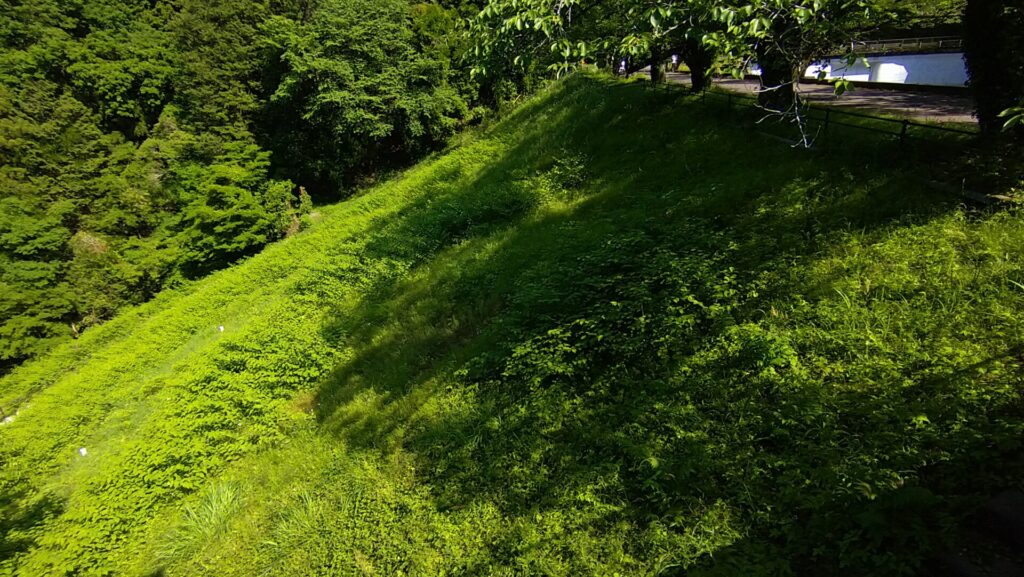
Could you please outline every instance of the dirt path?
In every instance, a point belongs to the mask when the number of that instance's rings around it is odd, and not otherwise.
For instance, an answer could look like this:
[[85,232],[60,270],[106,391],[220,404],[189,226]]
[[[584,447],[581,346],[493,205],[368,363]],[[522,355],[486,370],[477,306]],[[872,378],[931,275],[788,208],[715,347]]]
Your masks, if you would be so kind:
[[[811,102],[836,106],[865,109],[921,120],[940,122],[975,123],[973,115],[973,102],[968,96],[859,87],[839,97],[835,96],[831,85],[801,84],[800,89],[805,98]],[[731,79],[717,79],[714,84],[726,89],[742,93],[755,93],[758,88],[757,80],[739,80]],[[673,82],[689,84],[689,75],[681,73],[668,73],[668,79]]]

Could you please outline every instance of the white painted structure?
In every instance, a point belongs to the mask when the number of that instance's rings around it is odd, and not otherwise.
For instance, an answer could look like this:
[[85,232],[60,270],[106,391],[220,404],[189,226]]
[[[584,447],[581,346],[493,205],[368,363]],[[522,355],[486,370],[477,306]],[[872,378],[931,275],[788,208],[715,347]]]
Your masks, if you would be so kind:
[[835,59],[813,65],[806,70],[806,77],[817,78],[820,70],[824,70],[826,79],[844,78],[851,81],[938,86],[949,86],[964,87],[968,80],[967,70],[963,58],[963,53],[907,54],[895,54],[872,56],[857,60],[851,67],[842,59]]

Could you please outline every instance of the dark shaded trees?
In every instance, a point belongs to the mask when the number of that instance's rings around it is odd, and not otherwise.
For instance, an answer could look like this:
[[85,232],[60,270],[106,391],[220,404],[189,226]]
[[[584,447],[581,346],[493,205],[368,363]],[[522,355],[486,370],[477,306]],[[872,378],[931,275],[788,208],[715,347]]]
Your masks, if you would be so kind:
[[[978,119],[982,129],[987,134],[997,134],[1004,124],[1000,114],[1021,101],[1024,96],[1024,0],[993,1],[989,0],[968,0],[963,16],[965,57],[969,74],[969,85],[974,95]],[[1024,132],[1024,128],[1019,125],[1014,131],[1019,135]]]
[[[264,29],[268,43],[277,51],[282,68],[277,87],[269,99],[264,129],[277,162],[300,182],[309,183],[310,190],[321,195],[351,185],[355,177],[379,169],[399,165],[445,141],[456,130],[467,111],[466,101],[449,82],[450,66],[443,47],[427,44],[430,29],[413,30],[413,14],[403,0],[322,0],[306,23],[282,17],[270,18]],[[421,8],[419,14],[439,20],[444,15]]]
[[702,92],[710,86],[711,78],[711,71],[715,58],[715,53],[694,34],[687,36],[675,44],[673,52],[679,54],[680,58],[690,71],[691,87],[692,92]]

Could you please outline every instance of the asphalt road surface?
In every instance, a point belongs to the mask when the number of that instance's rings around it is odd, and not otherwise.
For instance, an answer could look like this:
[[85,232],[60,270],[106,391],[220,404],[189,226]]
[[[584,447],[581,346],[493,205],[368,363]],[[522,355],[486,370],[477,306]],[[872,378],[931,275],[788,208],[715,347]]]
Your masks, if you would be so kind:
[[[803,83],[799,87],[804,98],[810,102],[875,111],[914,119],[938,122],[975,123],[973,115],[973,102],[967,94],[959,95],[862,87],[858,87],[838,97],[835,96],[833,86]],[[752,94],[756,92],[759,86],[757,81],[749,79],[741,80],[728,78],[715,80],[715,85],[733,91]],[[667,77],[670,81],[686,84],[690,83],[689,74],[669,72]]]

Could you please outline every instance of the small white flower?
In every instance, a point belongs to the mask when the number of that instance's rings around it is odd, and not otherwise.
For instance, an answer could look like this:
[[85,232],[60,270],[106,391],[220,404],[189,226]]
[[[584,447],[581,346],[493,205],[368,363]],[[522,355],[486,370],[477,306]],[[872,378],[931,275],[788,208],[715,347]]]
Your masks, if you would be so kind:
[[223,325],[219,325],[218,328],[219,332],[223,332],[224,331],[224,327]]
[[81,447],[78,451],[80,455],[84,457],[85,456],[87,455],[87,450],[85,447]]

